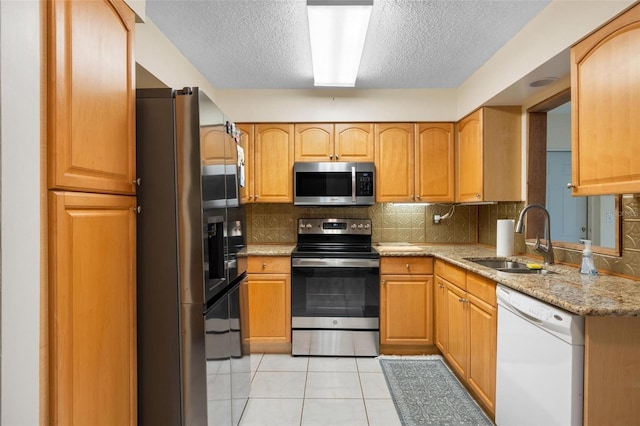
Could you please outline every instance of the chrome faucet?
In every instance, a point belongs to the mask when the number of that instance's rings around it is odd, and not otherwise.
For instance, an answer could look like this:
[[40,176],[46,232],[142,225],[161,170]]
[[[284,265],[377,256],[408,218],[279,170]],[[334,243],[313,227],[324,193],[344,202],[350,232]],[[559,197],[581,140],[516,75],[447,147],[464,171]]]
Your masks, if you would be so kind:
[[528,210],[535,208],[541,209],[544,213],[545,217],[545,226],[546,244],[545,246],[541,245],[539,235],[536,235],[536,242],[534,248],[535,251],[542,254],[545,264],[554,264],[554,256],[550,233],[550,214],[544,206],[537,204],[530,204],[523,209],[520,214],[515,229],[515,233],[523,233],[524,229],[524,225],[523,220],[525,215]]

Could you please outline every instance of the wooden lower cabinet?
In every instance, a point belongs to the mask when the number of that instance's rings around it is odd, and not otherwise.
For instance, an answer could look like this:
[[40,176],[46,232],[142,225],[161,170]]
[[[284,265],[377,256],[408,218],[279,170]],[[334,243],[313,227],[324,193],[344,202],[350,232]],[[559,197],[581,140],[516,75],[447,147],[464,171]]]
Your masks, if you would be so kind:
[[[465,279],[461,280],[460,268],[454,267],[450,277],[447,274],[447,264],[442,265],[436,264],[436,273],[443,273],[436,277],[437,284],[436,293],[436,343],[451,368],[473,394],[484,409],[493,417],[495,413],[496,362],[497,340],[497,314],[494,282],[469,272],[465,274]],[[447,278],[455,281],[458,285],[453,284]]]
[[248,328],[251,351],[257,353],[290,353],[291,345],[291,290],[290,258],[282,256],[251,256],[248,263],[248,274],[247,295],[249,311],[249,323]]
[[48,194],[49,212],[49,323],[50,365],[49,378],[50,408],[49,425],[133,425],[137,423],[136,284],[136,197],[53,191]]
[[381,261],[380,312],[380,338],[381,352],[386,353],[404,354],[415,353],[432,353],[436,351],[434,346],[433,333],[433,259],[429,257],[383,257]]
[[589,317],[585,317],[584,398],[584,425],[625,425],[638,424],[640,417],[640,341],[640,317]]

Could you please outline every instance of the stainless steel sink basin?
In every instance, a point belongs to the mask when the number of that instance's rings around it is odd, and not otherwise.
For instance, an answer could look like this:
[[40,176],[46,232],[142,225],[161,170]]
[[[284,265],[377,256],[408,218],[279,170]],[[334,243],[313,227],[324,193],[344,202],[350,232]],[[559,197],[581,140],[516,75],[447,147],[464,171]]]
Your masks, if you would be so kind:
[[467,258],[465,259],[481,265],[503,272],[525,274],[548,274],[554,272],[544,269],[528,269],[525,263],[505,259],[485,258]]

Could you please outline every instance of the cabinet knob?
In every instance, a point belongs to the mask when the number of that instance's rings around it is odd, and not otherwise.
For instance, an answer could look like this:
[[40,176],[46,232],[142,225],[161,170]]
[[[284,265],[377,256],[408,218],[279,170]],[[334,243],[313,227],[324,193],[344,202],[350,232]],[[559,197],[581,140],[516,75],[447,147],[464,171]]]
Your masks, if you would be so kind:
[[334,156],[336,157],[336,160],[339,160],[339,155]]
[[575,188],[577,187],[570,182],[566,185],[568,190],[569,188],[570,190]]
[[420,195],[416,195],[416,199],[420,200],[421,198],[421,196]]
[[382,280],[381,282],[383,285],[386,284],[386,280]]
[[410,198],[413,199],[414,199],[414,194],[410,194]]
[[141,184],[141,178],[136,178],[133,182],[134,185],[140,186]]
[[479,193],[476,193],[476,198],[478,199],[482,198],[481,197]]
[[248,197],[250,200],[254,198],[253,195],[249,195],[249,197]]
[[263,269],[266,269],[267,264],[265,263],[263,263],[262,266]]
[[439,284],[439,288],[442,289],[444,289],[444,285],[443,284]]
[[142,208],[141,206],[137,206],[132,208],[134,212],[139,213],[137,214],[141,213]]
[[333,161],[333,157],[334,157],[332,153],[329,157],[331,161],[332,159]]
[[255,200],[256,200],[260,197],[257,195],[254,196]]
[[405,265],[408,270],[410,268],[410,264],[406,263],[408,264]]

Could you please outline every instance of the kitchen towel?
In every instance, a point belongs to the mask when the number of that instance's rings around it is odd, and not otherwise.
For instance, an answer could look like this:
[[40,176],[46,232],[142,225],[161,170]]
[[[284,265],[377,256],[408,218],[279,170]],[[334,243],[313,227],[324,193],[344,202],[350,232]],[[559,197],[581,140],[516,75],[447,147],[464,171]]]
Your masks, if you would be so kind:
[[512,256],[514,248],[514,220],[510,219],[497,220],[496,255],[501,257]]

